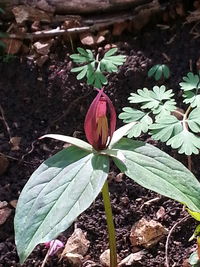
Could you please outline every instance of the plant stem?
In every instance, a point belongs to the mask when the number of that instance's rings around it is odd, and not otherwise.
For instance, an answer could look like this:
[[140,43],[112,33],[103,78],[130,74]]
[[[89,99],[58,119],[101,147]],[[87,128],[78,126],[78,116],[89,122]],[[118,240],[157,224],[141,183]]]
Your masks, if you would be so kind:
[[110,267],[117,267],[117,259],[116,242],[115,229],[114,224],[112,212],[111,203],[109,194],[108,181],[106,181],[102,189],[102,193],[106,218],[108,230],[109,239],[110,253]]

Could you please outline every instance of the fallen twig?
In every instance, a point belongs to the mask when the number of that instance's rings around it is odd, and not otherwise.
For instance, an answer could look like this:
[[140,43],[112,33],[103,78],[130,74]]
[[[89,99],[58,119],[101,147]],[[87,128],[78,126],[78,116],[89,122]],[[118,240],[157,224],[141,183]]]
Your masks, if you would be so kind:
[[7,131],[9,138],[10,141],[11,139],[11,135],[10,128],[6,120],[5,116],[4,111],[1,105],[0,106],[1,117],[0,117],[3,121]]
[[190,216],[191,215],[188,215],[184,217],[174,224],[172,228],[170,230],[167,237],[165,248],[165,265],[166,267],[170,267],[169,262],[168,253],[169,255],[169,241],[172,234],[172,233],[176,227],[187,220]]

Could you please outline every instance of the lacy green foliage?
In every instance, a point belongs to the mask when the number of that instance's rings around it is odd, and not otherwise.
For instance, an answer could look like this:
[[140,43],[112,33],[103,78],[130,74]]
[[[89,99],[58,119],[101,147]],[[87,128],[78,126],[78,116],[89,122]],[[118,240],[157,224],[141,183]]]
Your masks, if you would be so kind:
[[170,71],[167,65],[163,64],[157,64],[155,65],[151,68],[149,69],[148,73],[148,77],[152,77],[153,76],[157,82],[159,80],[162,78],[168,79],[170,75]]
[[72,69],[71,72],[78,72],[77,79],[80,80],[86,77],[88,85],[92,85],[97,88],[101,88],[104,85],[108,83],[106,76],[105,77],[104,72],[112,73],[113,72],[117,72],[119,66],[123,64],[125,62],[126,58],[125,56],[121,55],[113,56],[117,52],[117,48],[113,48],[106,52],[101,60],[99,58],[99,53],[95,59],[94,56],[91,50],[87,49],[86,50],[82,48],[77,48],[77,49],[79,53],[71,55],[70,57],[75,63],[80,64],[82,65],[80,66]]
[[180,84],[183,94],[184,99],[183,102],[189,105],[185,112],[178,108],[173,97],[174,95],[171,89],[167,91],[164,85],[160,86],[154,86],[152,90],[145,88],[137,90],[137,93],[131,93],[131,95],[128,99],[130,103],[139,104],[141,108],[140,110],[130,107],[123,108],[123,111],[119,116],[126,124],[134,121],[138,123],[128,132],[128,137],[137,137],[142,133],[149,133],[154,140],[158,140],[165,143],[173,148],[178,150],[179,153],[183,153],[187,155],[198,154],[200,146],[200,138],[198,134],[200,131],[200,95],[199,91],[200,85],[200,78],[199,74],[193,74],[190,71]]

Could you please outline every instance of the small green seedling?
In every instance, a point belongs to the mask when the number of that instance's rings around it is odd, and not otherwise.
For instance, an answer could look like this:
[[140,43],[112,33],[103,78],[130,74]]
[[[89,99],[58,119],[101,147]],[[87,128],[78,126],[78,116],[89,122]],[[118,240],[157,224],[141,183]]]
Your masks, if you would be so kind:
[[149,69],[148,73],[148,77],[152,77],[152,76],[154,77],[156,81],[160,80],[161,78],[168,79],[170,75],[170,71],[168,66],[164,64],[157,64],[155,65]]
[[82,65],[80,66],[72,69],[71,72],[78,72],[77,79],[80,80],[86,77],[88,85],[92,85],[97,88],[100,88],[108,83],[106,76],[105,77],[104,72],[110,73],[115,72],[117,72],[118,68],[118,66],[122,65],[125,61],[127,57],[123,55],[119,55],[113,56],[117,52],[117,48],[113,48],[109,50],[109,51],[105,53],[102,59],[99,59],[100,55],[98,53],[95,59],[94,55],[91,50],[87,49],[86,50],[82,48],[77,48],[77,49],[79,53],[71,55],[70,57],[75,63],[80,64]]
[[146,88],[136,90],[138,93],[132,93],[129,98],[130,103],[142,105],[140,110],[129,107],[123,108],[123,112],[119,116],[126,124],[134,121],[138,123],[129,131],[128,136],[130,138],[139,136],[143,133],[149,133],[154,140],[158,140],[165,143],[173,148],[178,150],[179,153],[183,153],[187,155],[198,154],[200,146],[200,136],[199,138],[200,126],[200,74],[194,74],[190,71],[180,84],[180,86],[183,92],[183,103],[188,104],[186,111],[183,110],[178,107],[173,97],[174,95],[171,89],[167,90],[165,86],[154,86],[152,91]]

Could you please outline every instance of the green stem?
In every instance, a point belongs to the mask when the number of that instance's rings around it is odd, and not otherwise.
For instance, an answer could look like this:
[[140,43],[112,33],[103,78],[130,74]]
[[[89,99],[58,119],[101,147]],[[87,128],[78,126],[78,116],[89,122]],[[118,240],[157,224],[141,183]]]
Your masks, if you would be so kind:
[[102,193],[104,205],[106,217],[108,230],[109,239],[110,253],[110,267],[117,267],[117,257],[116,244],[116,240],[114,223],[113,218],[111,205],[110,198],[109,194],[108,181],[106,181],[102,189]]

